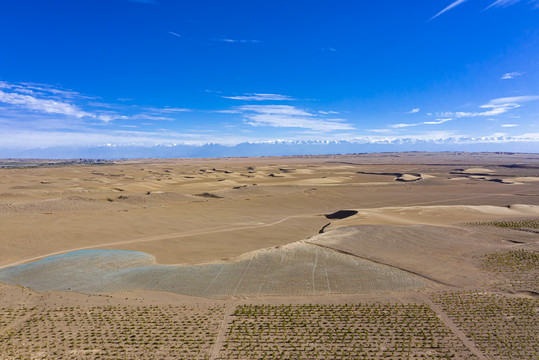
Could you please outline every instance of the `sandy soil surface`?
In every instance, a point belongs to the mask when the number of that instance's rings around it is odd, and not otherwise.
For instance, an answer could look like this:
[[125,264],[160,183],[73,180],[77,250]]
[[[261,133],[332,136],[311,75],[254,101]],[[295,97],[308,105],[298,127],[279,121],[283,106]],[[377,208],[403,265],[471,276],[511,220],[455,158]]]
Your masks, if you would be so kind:
[[[539,158],[532,155],[504,154],[467,154],[405,153],[395,154],[269,158],[162,160],[122,161],[106,165],[79,165],[0,169],[0,219],[2,226],[0,237],[0,267],[78,248],[100,248],[135,250],[150,253],[161,264],[195,263],[233,257],[249,251],[294,242],[316,234],[327,222],[323,215],[342,209],[362,209],[354,219],[342,220],[342,226],[366,223],[405,224],[449,224],[495,217],[532,216],[534,211],[525,212],[518,205],[539,205],[539,183],[530,181],[512,185],[489,179],[539,178]],[[422,178],[416,181],[396,181],[407,174],[420,174]],[[478,170],[490,174],[486,178],[472,176]],[[330,227],[340,226],[336,220]],[[459,205],[451,209],[442,206]]]
[[[210,325],[199,328],[218,335],[200,338],[191,350],[215,359],[250,353],[235,342],[234,355],[224,348],[232,335],[239,305],[334,304],[423,304],[435,313],[416,315],[443,333],[452,332],[452,341],[464,350],[458,357],[467,358],[467,351],[479,358],[494,358],[495,345],[484,343],[472,337],[473,326],[453,314],[452,292],[463,290],[482,293],[496,293],[502,304],[514,304],[504,297],[530,300],[522,306],[537,307],[536,254],[539,249],[538,230],[473,224],[499,220],[539,218],[539,156],[530,154],[436,153],[390,153],[382,154],[256,158],[137,160],[94,163],[29,162],[32,166],[0,168],[0,271],[6,283],[0,283],[0,299],[5,310],[0,311],[0,345],[23,357],[34,351],[30,346],[18,352],[12,349],[28,336],[43,335],[33,324],[42,316],[69,307],[61,315],[84,318],[85,314],[75,307],[94,307],[98,313],[114,306],[113,315],[123,319],[138,310],[130,307],[187,306],[189,317],[217,305],[225,310]],[[117,254],[139,254],[140,260],[120,256],[92,262],[85,254],[102,254],[101,250],[125,250]],[[41,358],[69,358],[54,355],[53,344],[45,345]],[[271,357],[274,350],[266,344],[252,353]],[[389,349],[379,346],[372,358],[387,357]],[[85,358],[86,353],[71,349],[66,341],[65,353]],[[428,342],[432,349],[423,354],[449,354],[445,351]],[[163,358],[174,358],[175,348],[162,349]],[[445,319],[448,327],[442,331],[435,317]],[[537,314],[532,311],[526,321],[535,325]],[[520,267],[510,267],[521,258],[528,262]],[[115,358],[101,348],[101,358]],[[347,216],[328,217],[342,209]],[[58,328],[71,329],[68,321]],[[490,256],[489,267],[485,267],[485,256]],[[472,301],[484,301],[472,293]],[[374,272],[370,275],[359,270],[363,268]],[[538,330],[530,324],[530,335]],[[269,327],[277,320],[268,319]]]

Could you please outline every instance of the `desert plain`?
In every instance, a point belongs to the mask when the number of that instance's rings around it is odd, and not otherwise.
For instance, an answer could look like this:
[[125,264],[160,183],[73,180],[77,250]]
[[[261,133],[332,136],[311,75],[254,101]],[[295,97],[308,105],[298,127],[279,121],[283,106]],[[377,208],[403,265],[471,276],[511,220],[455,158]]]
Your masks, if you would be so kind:
[[393,153],[255,158],[118,160],[110,161],[0,160],[0,359],[450,359],[539,359],[539,154],[499,153]]

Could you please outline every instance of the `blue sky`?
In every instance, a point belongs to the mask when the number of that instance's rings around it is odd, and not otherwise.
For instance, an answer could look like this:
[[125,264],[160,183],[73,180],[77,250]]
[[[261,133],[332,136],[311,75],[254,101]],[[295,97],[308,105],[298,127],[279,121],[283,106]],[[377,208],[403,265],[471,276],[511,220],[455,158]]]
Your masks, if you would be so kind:
[[69,146],[187,144],[217,143],[227,145],[278,140],[347,140],[362,143],[404,139],[438,141],[499,142],[501,151],[506,142],[521,142],[530,151],[539,152],[539,0],[362,1],[274,0],[241,1],[133,0],[8,0],[0,2],[0,133],[0,149],[24,149]]

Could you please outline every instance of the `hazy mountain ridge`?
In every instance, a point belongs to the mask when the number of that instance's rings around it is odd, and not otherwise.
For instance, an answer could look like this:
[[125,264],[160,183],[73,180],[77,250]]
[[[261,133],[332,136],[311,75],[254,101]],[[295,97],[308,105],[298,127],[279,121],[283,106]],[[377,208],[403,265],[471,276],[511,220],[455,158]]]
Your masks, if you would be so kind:
[[230,146],[212,143],[201,145],[169,144],[161,144],[152,146],[136,145],[117,145],[111,144],[89,147],[70,147],[62,146],[40,149],[16,150],[0,150],[0,158],[54,158],[58,159],[83,158],[117,159],[122,158],[167,158],[228,157],[261,156],[315,155],[349,153],[415,151],[482,151],[499,152],[503,141],[503,152],[539,152],[539,142],[523,141],[508,141],[502,138],[487,138],[484,142],[468,141],[464,138],[450,138],[439,140],[420,140],[413,138],[406,139],[388,140],[365,143],[365,142],[341,140],[337,141],[319,140],[298,141],[284,140],[278,140],[262,142],[248,142]]

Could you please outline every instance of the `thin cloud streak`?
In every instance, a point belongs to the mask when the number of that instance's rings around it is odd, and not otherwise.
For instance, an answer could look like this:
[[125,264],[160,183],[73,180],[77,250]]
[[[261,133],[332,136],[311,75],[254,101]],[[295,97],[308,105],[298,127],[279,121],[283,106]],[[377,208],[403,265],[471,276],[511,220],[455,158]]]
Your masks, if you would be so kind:
[[428,121],[419,123],[405,124],[395,124],[390,126],[390,127],[395,128],[401,128],[418,126],[423,125],[439,125],[447,122],[452,120],[451,118],[447,118],[445,119],[438,119],[435,121]]
[[498,0],[494,2],[486,8],[484,9],[486,10],[492,7],[504,7],[515,4],[516,3],[520,1],[521,0]]
[[[493,7],[507,7],[511,5],[513,5],[520,2],[522,0],[496,0],[484,9],[484,11],[485,11]],[[456,0],[448,6],[438,13],[429,19],[428,21],[431,21],[444,13],[461,4],[467,1],[468,0]],[[531,4],[535,3],[535,8],[539,8],[539,0],[531,0],[527,2]]]
[[168,33],[174,36],[182,38],[180,37],[184,37],[183,36],[177,33],[170,31]]
[[468,0],[457,0],[455,1],[445,8],[429,19],[429,21],[431,21],[444,13],[461,4],[467,1]]
[[513,109],[519,108],[521,105],[521,103],[535,101],[539,100],[539,96],[535,95],[524,96],[508,97],[498,98],[490,100],[489,103],[480,106],[480,108],[489,110],[478,112],[446,112],[437,114],[440,116],[453,116],[457,118],[470,117],[497,116],[505,113]]
[[295,99],[287,95],[274,94],[252,93],[248,93],[243,95],[235,96],[222,96],[223,98],[236,100],[251,101],[291,101]]
[[215,39],[213,40],[218,42],[233,43],[250,43],[253,44],[262,42],[258,40],[246,39],[234,39],[225,38],[221,39]]

